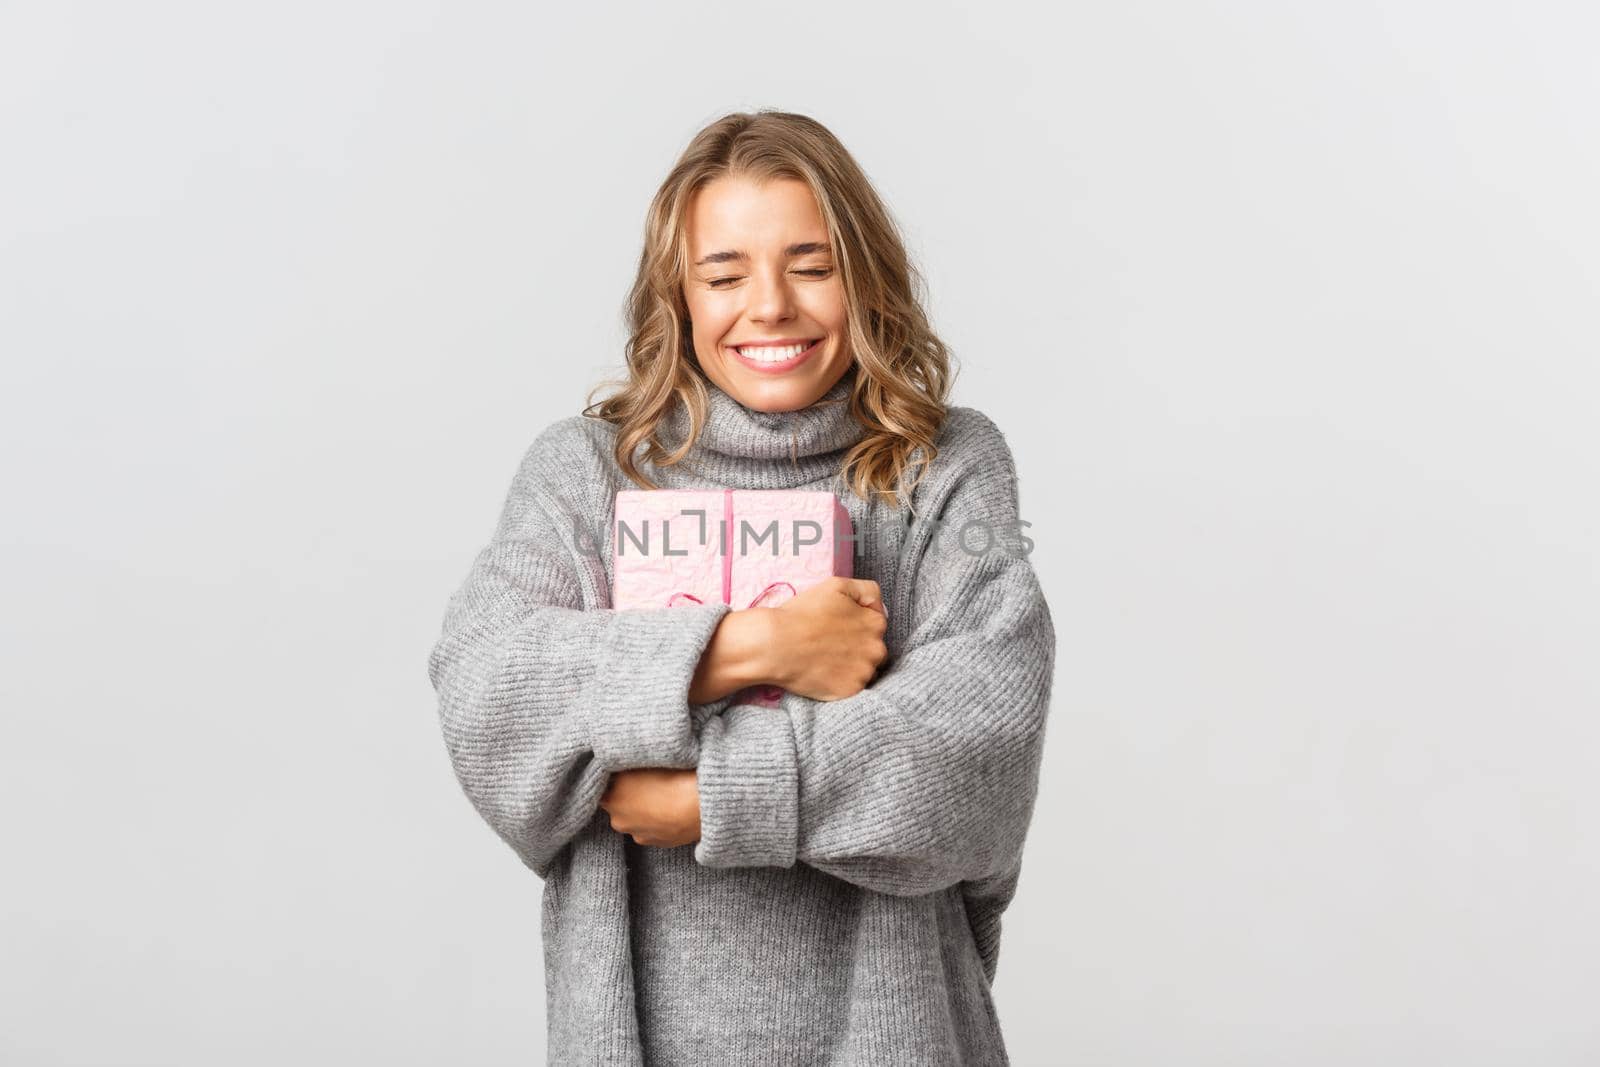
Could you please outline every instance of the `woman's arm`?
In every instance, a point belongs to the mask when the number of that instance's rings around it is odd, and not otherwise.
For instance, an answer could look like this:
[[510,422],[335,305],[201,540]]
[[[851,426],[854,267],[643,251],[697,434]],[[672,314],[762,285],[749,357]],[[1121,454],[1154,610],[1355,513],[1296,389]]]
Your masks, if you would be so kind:
[[692,678],[687,699],[694,704],[711,703],[746,687],[766,682],[773,671],[769,661],[773,638],[769,609],[758,608],[727,612],[718,623]]
[[712,634],[729,611],[726,604],[713,603],[647,610],[596,609],[586,604],[576,558],[562,537],[573,516],[553,517],[563,502],[546,488],[586,468],[573,460],[558,422],[533,442],[514,479],[492,541],[478,554],[464,583],[450,599],[442,629],[429,657],[429,676],[438,696],[441,727],[456,776],[478,812],[541,878],[561,849],[593,819],[610,773],[627,767],[694,767],[699,753],[693,719],[706,708],[690,708],[687,693]]
[[1028,558],[1002,546],[977,554],[961,545],[962,524],[973,523],[968,544],[981,543],[980,524],[1004,540],[1018,520],[1014,462],[997,428],[981,415],[965,428],[973,454],[954,479],[937,516],[944,533],[921,555],[913,575],[911,632],[897,658],[870,687],[841,701],[816,701],[787,692],[777,710],[738,705],[706,721],[701,733],[698,784],[701,834],[695,858],[705,866],[790,866],[798,860],[877,892],[917,896],[961,882],[1003,875],[1018,864],[1037,789],[1055,654],[1054,625]]
[[[756,608],[724,616],[701,661],[701,673],[710,679],[718,668],[728,671],[720,680],[722,685],[780,681],[790,691],[825,700],[840,699],[862,691],[888,655],[883,638],[887,626],[876,581],[835,577],[814,585],[776,609]],[[658,768],[637,768],[615,772],[599,804],[609,815],[613,829],[631,835],[639,844],[673,848],[698,841],[701,835],[696,771]],[[716,682],[706,682],[703,694],[722,693]],[[691,700],[708,699],[691,687]],[[719,700],[719,711],[731,701]],[[696,715],[696,726],[705,719]]]
[[695,703],[717,700],[744,687],[765,682],[828,701],[856,694],[868,684],[887,655],[883,638],[887,624],[877,582],[832,576],[808,588],[779,607],[734,610],[722,619],[701,661],[689,697]]

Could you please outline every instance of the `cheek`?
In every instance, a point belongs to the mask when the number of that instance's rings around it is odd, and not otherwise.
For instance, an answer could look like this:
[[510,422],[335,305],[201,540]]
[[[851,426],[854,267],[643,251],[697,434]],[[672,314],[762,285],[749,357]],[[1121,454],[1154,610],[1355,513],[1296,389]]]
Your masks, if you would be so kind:
[[847,321],[847,312],[842,285],[836,281],[824,289],[819,288],[807,302],[806,310],[809,317],[836,333],[842,332]]
[[811,313],[824,322],[831,323],[844,323],[848,310],[845,306],[845,285],[836,273],[823,285],[815,286],[806,296],[810,297]]
[[737,323],[739,316],[737,307],[730,300],[710,298],[702,294],[686,301],[696,336],[702,340],[714,341],[726,333]]

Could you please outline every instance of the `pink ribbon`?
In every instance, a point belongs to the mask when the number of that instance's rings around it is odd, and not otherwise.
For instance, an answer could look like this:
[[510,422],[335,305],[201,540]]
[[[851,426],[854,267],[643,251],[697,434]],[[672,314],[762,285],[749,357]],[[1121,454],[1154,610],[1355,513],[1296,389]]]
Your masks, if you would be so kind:
[[[779,580],[771,583],[767,586],[750,601],[746,608],[755,608],[771,592],[780,587],[787,587],[790,598],[798,594],[790,582]],[[674,607],[684,602],[678,598],[703,605],[704,601],[690,593],[679,591],[668,598],[667,606]],[[724,603],[729,602],[724,598]]]

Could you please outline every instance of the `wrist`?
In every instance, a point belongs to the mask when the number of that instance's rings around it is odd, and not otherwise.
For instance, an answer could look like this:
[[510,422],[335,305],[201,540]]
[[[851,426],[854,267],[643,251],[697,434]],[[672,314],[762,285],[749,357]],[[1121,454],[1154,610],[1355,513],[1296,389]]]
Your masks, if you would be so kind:
[[748,687],[769,682],[775,658],[772,654],[773,620],[765,617],[775,614],[769,609],[745,609],[726,613],[713,631],[710,644],[691,682],[689,700],[691,704],[709,703]]
[[780,673],[779,657],[775,654],[780,620],[776,611],[764,608],[731,611],[723,623],[733,626],[733,634],[730,643],[734,653],[729,660],[730,677],[737,682],[737,688],[766,684],[781,684],[776,676]]

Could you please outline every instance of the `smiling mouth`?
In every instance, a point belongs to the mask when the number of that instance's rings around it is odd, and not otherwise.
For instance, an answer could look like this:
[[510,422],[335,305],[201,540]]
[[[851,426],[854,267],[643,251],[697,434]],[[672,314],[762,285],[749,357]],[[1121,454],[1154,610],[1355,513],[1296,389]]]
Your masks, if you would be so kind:
[[808,352],[819,344],[822,339],[816,338],[803,343],[779,346],[766,345],[730,346],[742,357],[753,362],[776,365],[790,362],[799,356]]

